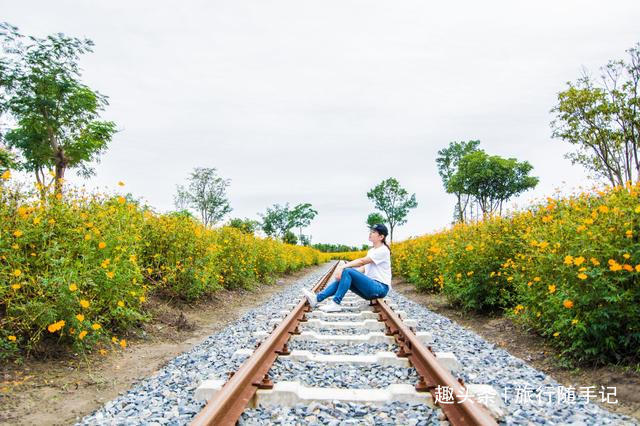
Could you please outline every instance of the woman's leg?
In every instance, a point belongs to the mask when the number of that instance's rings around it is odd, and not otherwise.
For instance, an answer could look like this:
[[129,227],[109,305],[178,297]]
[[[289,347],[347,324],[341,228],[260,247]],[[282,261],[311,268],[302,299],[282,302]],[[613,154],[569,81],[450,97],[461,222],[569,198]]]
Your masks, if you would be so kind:
[[333,283],[325,287],[325,289],[320,292],[319,291],[316,295],[318,303],[329,297],[334,295],[335,294],[338,287],[338,282],[336,279]]
[[377,298],[384,298],[388,292],[388,286],[376,281],[365,275],[357,271],[352,277],[351,290],[362,295],[360,296],[367,300],[371,300]]
[[353,280],[349,290],[352,292],[356,294],[360,297],[364,299],[366,299],[365,295],[359,290],[358,289],[357,287],[353,285]]
[[341,279],[338,284],[333,299],[337,304],[341,303],[342,299],[348,290],[356,288],[360,292],[360,296],[368,300],[369,300],[386,295],[385,286],[370,278],[356,270],[348,267],[347,269],[343,270]]

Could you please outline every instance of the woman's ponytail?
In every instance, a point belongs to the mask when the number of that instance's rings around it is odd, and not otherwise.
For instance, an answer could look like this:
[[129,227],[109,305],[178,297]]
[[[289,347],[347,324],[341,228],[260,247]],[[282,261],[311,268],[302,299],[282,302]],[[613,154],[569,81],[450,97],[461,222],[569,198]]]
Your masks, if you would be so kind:
[[383,237],[382,243],[387,247],[391,255],[391,250],[389,246],[386,242],[386,237],[387,236]]

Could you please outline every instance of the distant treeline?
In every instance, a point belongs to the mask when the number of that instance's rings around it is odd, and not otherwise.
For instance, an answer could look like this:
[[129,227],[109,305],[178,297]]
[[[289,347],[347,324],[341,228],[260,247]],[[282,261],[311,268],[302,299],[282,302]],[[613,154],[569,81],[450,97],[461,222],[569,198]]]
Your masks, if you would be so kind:
[[344,252],[353,251],[368,250],[369,246],[367,244],[363,244],[361,247],[342,245],[344,244],[327,244],[319,243],[317,244],[313,244],[312,247],[322,252],[334,253],[337,252]]

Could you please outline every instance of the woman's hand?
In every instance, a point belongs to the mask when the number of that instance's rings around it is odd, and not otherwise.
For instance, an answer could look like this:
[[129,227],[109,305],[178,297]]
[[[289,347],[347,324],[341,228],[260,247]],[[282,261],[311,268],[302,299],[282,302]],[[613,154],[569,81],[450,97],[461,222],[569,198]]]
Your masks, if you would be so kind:
[[345,265],[348,263],[345,261],[341,261],[336,268],[336,269],[334,272],[334,278],[339,281],[341,278],[342,273],[345,268]]
[[344,268],[343,264],[341,264],[337,266],[334,274],[334,278],[339,281],[341,278],[342,273],[344,269]]

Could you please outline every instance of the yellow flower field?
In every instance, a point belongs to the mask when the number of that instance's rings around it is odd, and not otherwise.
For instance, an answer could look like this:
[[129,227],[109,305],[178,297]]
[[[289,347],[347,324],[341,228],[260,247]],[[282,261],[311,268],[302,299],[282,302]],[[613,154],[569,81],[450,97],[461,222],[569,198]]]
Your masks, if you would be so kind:
[[10,358],[30,351],[41,350],[48,345],[65,345],[81,351],[106,343],[125,348],[126,342],[117,338],[129,328],[149,318],[144,305],[151,290],[161,296],[176,297],[192,301],[223,288],[251,288],[256,282],[270,282],[278,275],[329,260],[328,256],[308,247],[294,246],[270,239],[259,238],[229,227],[207,229],[185,215],[157,214],[119,196],[84,193],[70,189],[63,197],[52,196],[40,201],[36,193],[10,186],[10,174],[0,186],[0,300],[4,315],[0,317],[0,359]]
[[623,187],[596,189],[558,199],[549,199],[506,217],[488,217],[481,221],[456,225],[446,230],[393,244],[393,271],[426,291],[443,292],[452,303],[466,310],[504,312],[519,322],[545,336],[569,358],[592,363],[637,363],[640,353],[640,246],[638,241],[640,229],[640,184]]

